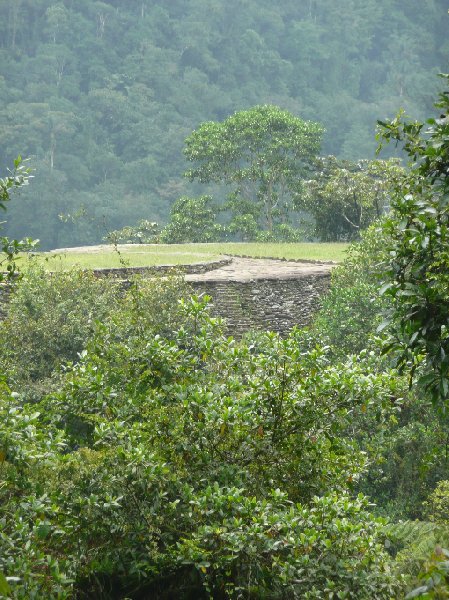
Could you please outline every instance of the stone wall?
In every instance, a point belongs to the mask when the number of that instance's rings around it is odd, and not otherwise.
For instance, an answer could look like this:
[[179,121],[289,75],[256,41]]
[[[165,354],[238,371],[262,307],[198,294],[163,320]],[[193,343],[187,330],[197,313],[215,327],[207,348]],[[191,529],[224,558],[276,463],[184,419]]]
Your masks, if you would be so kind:
[[[287,277],[277,276],[250,278],[243,280],[235,280],[214,276],[218,269],[230,264],[230,258],[214,263],[190,265],[184,268],[184,272],[200,274],[198,282],[188,276],[189,284],[197,295],[204,293],[212,297],[213,308],[211,313],[225,319],[227,326],[227,333],[239,338],[247,330],[270,330],[285,334],[294,326],[304,326],[310,323],[313,313],[319,309],[320,299],[330,286],[330,270],[322,272],[307,272]],[[156,267],[154,268],[137,268],[107,269],[95,271],[97,276],[108,277],[121,281],[125,287],[134,273],[150,276],[156,273],[164,274],[174,267]],[[0,283],[0,318],[5,316],[5,311],[10,293],[9,285]],[[207,271],[212,271],[209,280]]]
[[136,275],[147,277],[154,275],[164,275],[170,273],[177,272],[185,274],[202,274],[210,271],[217,270],[231,263],[233,258],[227,258],[216,261],[200,263],[195,263],[184,265],[161,265],[150,267],[125,267],[113,268],[93,269],[92,272],[98,277],[112,277],[124,280]]
[[321,296],[330,288],[330,273],[325,273],[286,279],[259,279],[251,281],[213,281],[189,282],[196,294],[204,293],[212,297],[214,315],[222,317],[226,320],[228,334],[239,338],[247,330],[270,330],[285,334],[294,326],[304,326],[310,323],[313,313],[318,310]]

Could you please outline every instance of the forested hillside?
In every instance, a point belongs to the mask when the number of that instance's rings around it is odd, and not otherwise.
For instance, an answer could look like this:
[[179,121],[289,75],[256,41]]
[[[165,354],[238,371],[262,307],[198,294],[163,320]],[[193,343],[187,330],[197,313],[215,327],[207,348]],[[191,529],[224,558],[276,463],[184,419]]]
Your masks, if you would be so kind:
[[372,157],[374,142],[373,133],[376,119],[392,115],[399,105],[418,118],[429,112],[438,82],[435,72],[447,70],[447,3],[442,0],[396,2],[392,0],[285,0],[278,5],[268,0],[138,0],[98,2],[91,0],[0,0],[0,166],[2,173],[20,152],[35,169],[35,180],[10,212],[6,234],[17,237],[29,235],[40,239],[43,248],[97,242],[106,232],[145,218],[165,223],[171,204],[183,194],[198,191],[181,176],[186,168],[182,152],[185,138],[204,120],[222,120],[235,111],[261,104],[277,104],[298,116],[322,123],[326,129],[322,151],[344,158]]
[[[27,242],[0,236],[0,281],[4,300],[0,327],[0,600],[299,600],[438,600],[449,597],[449,122],[449,73],[435,106],[438,112],[424,123],[402,116],[379,121],[379,143],[401,145],[407,169],[398,169],[395,161],[370,161],[381,184],[375,196],[379,210],[386,200],[390,210],[365,229],[362,218],[352,224],[362,230],[341,264],[333,270],[331,287],[310,325],[281,335],[268,331],[242,331],[241,340],[227,335],[225,322],[211,316],[211,301],[220,302],[220,297],[196,296],[181,275],[132,277],[129,286],[78,268],[49,274],[32,256],[20,274],[16,264]],[[370,173],[339,169],[336,157],[323,157],[313,162],[322,126],[270,105],[235,112],[232,117],[200,125],[187,139],[185,156],[191,160],[190,180],[238,185],[231,199],[243,200],[241,181],[257,184],[256,200],[263,201],[267,222],[264,235],[276,226],[273,188],[287,184],[316,188],[316,197],[325,204],[335,194],[346,212],[347,189],[364,199],[372,195]],[[0,210],[7,213],[17,192],[33,187],[29,168],[18,157],[0,180]],[[194,223],[212,221],[208,195],[197,199],[179,198],[174,216],[192,215]],[[54,173],[60,145],[56,130],[48,130]],[[394,174],[384,189],[381,162],[389,162]],[[266,297],[281,317],[283,310],[275,294]],[[292,145],[298,144],[299,161],[287,161]],[[298,178],[309,163],[314,179]],[[221,160],[209,156],[211,139]],[[104,37],[107,19],[97,22]],[[249,305],[238,300],[243,312],[251,313]],[[18,41],[18,25],[10,31]]]

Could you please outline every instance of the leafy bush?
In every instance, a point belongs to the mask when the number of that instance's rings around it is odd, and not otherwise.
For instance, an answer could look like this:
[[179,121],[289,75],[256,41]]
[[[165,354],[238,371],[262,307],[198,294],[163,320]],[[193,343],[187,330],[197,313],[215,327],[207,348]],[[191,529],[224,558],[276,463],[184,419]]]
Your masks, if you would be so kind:
[[183,563],[192,563],[203,575],[204,585],[212,598],[271,598],[275,597],[312,599],[328,598],[389,599],[397,589],[388,567],[388,560],[380,544],[384,523],[371,517],[367,511],[368,501],[362,497],[356,499],[332,494],[322,497],[314,497],[308,506],[288,502],[288,498],[277,489],[262,501],[247,497],[238,489],[221,489],[216,485],[207,489],[201,498],[194,498],[191,502],[199,526],[191,537],[182,539],[177,548]]
[[434,491],[430,495],[426,504],[426,511],[429,519],[434,522],[449,528],[449,480],[441,480],[438,484]]
[[37,266],[32,266],[27,271],[23,281],[15,288],[8,307],[7,319],[0,322],[0,355],[3,366],[16,380],[35,380],[47,377],[63,362],[76,359],[95,327],[95,319],[102,320],[113,305],[117,296],[117,290],[111,282],[95,278],[92,273],[76,270],[52,274]]
[[[397,370],[392,369],[392,374],[398,384],[397,388],[390,397],[391,407],[390,417],[380,422],[353,423],[353,427],[357,429],[359,444],[369,455],[371,460],[368,472],[361,482],[359,489],[370,497],[377,505],[376,511],[393,519],[423,519],[427,515],[423,504],[438,482],[447,475],[448,461],[442,453],[442,447],[447,437],[446,423],[433,410],[430,400],[417,394],[415,390],[408,390],[408,379],[399,376]],[[373,367],[379,369],[382,364],[385,370],[385,360],[379,360]]]
[[406,600],[410,600],[413,598],[419,598],[427,600],[440,600],[449,598],[449,551],[440,547],[436,547],[424,565],[419,575],[419,582],[418,587],[416,587],[405,596]]
[[[207,298],[179,301],[172,320],[163,318],[165,333],[157,333],[154,306],[139,304],[140,288],[110,317],[99,323],[76,364],[68,365],[59,390],[37,403],[25,404],[4,385],[0,395],[0,409],[3,426],[0,436],[0,499],[6,518],[0,518],[0,572],[17,579],[9,582],[11,598],[112,598],[116,597],[197,598],[303,597],[308,598],[390,598],[399,587],[381,543],[383,523],[370,517],[366,499],[351,499],[348,495],[365,467],[366,457],[346,434],[355,413],[381,413],[394,385],[389,375],[370,373],[361,360],[333,365],[326,348],[302,348],[296,331],[285,340],[274,334],[261,334],[256,345],[239,344],[223,336],[221,322],[208,316]],[[144,319],[147,308],[153,317]]]
[[331,344],[336,352],[341,356],[358,352],[367,347],[369,338],[376,332],[376,328],[382,322],[382,312],[386,305],[386,300],[379,295],[380,281],[380,263],[385,256],[387,241],[383,231],[378,224],[372,226],[361,235],[361,241],[351,245],[347,251],[347,255],[342,264],[333,269],[331,287],[314,322],[314,330]]
[[[402,145],[409,159],[410,169],[406,179],[396,186],[392,195],[392,212],[384,227],[390,239],[388,259],[384,263],[385,279],[384,292],[390,299],[392,306],[389,317],[391,335],[388,348],[395,351],[398,363],[403,369],[419,376],[418,380],[425,390],[431,393],[433,401],[443,412],[447,412],[449,396],[449,345],[448,324],[449,298],[448,294],[449,234],[448,200],[449,122],[445,115],[449,112],[449,95],[447,90],[440,92],[436,106],[441,117],[428,119],[426,129],[423,122],[409,120],[401,110],[395,119],[379,123],[379,137],[385,142],[394,141]],[[449,85],[449,75],[444,73],[445,85]]]
[[396,369],[391,368],[395,363],[392,354],[382,357],[383,343],[377,336],[376,330],[383,327],[384,312],[389,308],[389,299],[380,295],[382,262],[388,257],[389,238],[387,231],[378,224],[368,229],[362,236],[361,241],[352,245],[344,262],[333,270],[331,287],[313,324],[311,333],[315,338],[330,344],[336,360],[352,354],[362,354],[365,364],[369,364],[372,372],[391,373],[391,381],[397,381],[397,387],[390,396],[390,416],[380,421],[370,415],[363,415],[363,419],[354,418],[351,426],[361,448],[365,449],[370,459],[369,471],[360,482],[359,489],[377,503],[376,511],[395,519],[415,519],[424,517],[423,503],[440,479],[447,477],[447,457],[442,456],[442,446],[446,445],[447,429],[445,416],[436,414],[427,395],[421,390],[409,389],[409,381],[406,374],[401,377]]
[[303,241],[304,237],[303,231],[289,224],[277,224],[279,225],[274,225],[272,231],[262,231],[256,232],[254,239],[259,242],[277,242],[281,243],[283,242],[294,243]]
[[449,528],[429,521],[406,521],[386,527],[388,538],[392,541],[395,547],[400,549],[396,557],[397,570],[406,575],[410,592],[404,597],[408,599],[415,598],[429,599],[441,599],[449,597],[449,552],[441,547],[449,542]]
[[216,215],[218,208],[213,204],[213,200],[211,196],[204,195],[197,198],[186,197],[182,197],[177,200],[171,208],[170,221],[163,230],[160,237],[160,241],[164,243],[184,243],[217,242],[222,238],[223,228],[216,220]]
[[108,242],[115,244],[123,243],[126,244],[153,244],[159,242],[160,228],[158,223],[142,219],[136,226],[126,226],[119,230],[109,232],[103,239]]
[[[181,302],[184,297],[188,297],[191,290],[183,278],[174,268],[168,275],[163,277],[155,276],[148,278],[133,277],[131,281],[126,284],[127,290],[115,297],[115,302],[110,306],[107,319],[108,327],[117,339],[124,339],[130,336],[138,336],[141,332],[145,332],[147,336],[151,334],[155,335],[170,336],[185,320]],[[101,324],[97,321],[96,326],[101,328]]]
[[141,327],[156,329],[162,333],[173,326],[176,318],[177,300],[185,293],[186,287],[175,274],[163,280],[156,277],[149,280],[135,278],[126,294],[118,282],[109,279],[97,278],[91,272],[75,270],[51,274],[40,267],[34,266],[27,270],[23,282],[16,287],[9,303],[7,319],[0,322],[0,357],[3,367],[15,383],[23,386],[25,381],[31,382],[37,390],[38,381],[48,377],[64,363],[76,360],[99,325],[108,318],[114,319],[118,332],[119,325],[123,336],[133,329]]

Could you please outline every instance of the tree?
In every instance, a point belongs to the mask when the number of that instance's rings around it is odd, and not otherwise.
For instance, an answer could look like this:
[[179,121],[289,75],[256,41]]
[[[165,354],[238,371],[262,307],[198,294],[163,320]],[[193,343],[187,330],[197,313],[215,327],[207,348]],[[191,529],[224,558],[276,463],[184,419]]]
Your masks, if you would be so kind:
[[[22,195],[27,202],[13,204],[4,234],[17,238],[35,233],[45,249],[99,241],[105,232],[84,222],[78,225],[79,239],[57,220],[58,207],[50,221],[35,196],[46,198],[49,206],[67,205],[76,210],[80,197],[90,193],[91,211],[103,217],[103,198],[92,187],[107,179],[117,189],[126,186],[127,196],[136,208],[138,217],[166,223],[170,206],[159,192],[180,176],[184,139],[203,121],[221,121],[234,112],[258,104],[276,104],[305,119],[322,122],[326,130],[324,153],[349,158],[369,157],[375,147],[372,137],[374,107],[379,114],[389,114],[399,102],[414,114],[422,115],[433,99],[432,75],[446,63],[445,3],[429,1],[424,12],[418,0],[405,4],[380,1],[329,0],[273,3],[254,0],[212,0],[207,4],[202,0],[172,0],[168,3],[146,0],[123,2],[116,0],[3,0],[0,4],[0,128],[2,132],[0,164],[11,165],[19,147],[23,155],[33,156],[37,181]],[[114,195],[115,230],[135,221],[136,215],[124,216],[121,192]],[[48,169],[53,154],[54,170],[62,172],[65,188],[56,190]],[[184,189],[169,196],[173,200],[189,192]],[[241,222],[246,230],[253,228],[249,217]]]
[[171,210],[171,217],[170,221],[161,234],[160,238],[163,243],[183,243],[214,242],[219,241],[223,230],[222,226],[216,222],[216,208],[212,203],[212,197],[207,195],[196,198],[182,197],[176,201]]
[[323,129],[318,123],[304,121],[288,112],[275,106],[265,105],[238,112],[221,122],[205,122],[187,138],[184,153],[187,159],[196,165],[185,174],[191,181],[224,183],[230,187],[227,206],[235,217],[239,215],[252,215],[261,229],[271,231],[277,222],[286,223],[289,212],[295,209],[298,200],[300,183],[310,169],[314,158],[319,151]]
[[[429,119],[427,129],[420,121],[411,121],[401,112],[392,120],[379,123],[381,140],[401,142],[410,160],[410,171],[406,179],[396,188],[392,203],[392,216],[386,223],[385,227],[392,240],[383,291],[394,300],[394,305],[383,326],[391,325],[391,342],[389,348],[396,351],[399,364],[404,368],[411,365],[412,376],[418,368],[419,379],[431,393],[434,401],[448,409],[449,389],[449,183],[447,176],[449,171],[449,92],[445,91],[440,94],[437,106],[444,112],[439,119]],[[448,84],[449,75],[442,75]]]
[[358,238],[362,230],[366,229],[372,222],[383,214],[390,203],[390,194],[394,183],[401,175],[403,171],[396,159],[371,161],[361,160],[356,163],[345,160],[339,160],[333,156],[318,159],[316,176],[306,183],[302,204],[313,216],[315,221],[315,234],[323,241],[346,241]]

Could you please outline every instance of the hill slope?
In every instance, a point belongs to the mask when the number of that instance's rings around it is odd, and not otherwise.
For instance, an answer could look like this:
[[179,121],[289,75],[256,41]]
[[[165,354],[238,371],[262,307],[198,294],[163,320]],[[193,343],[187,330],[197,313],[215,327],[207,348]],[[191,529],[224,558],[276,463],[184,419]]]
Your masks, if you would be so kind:
[[32,158],[31,163],[36,169],[35,180],[11,213],[8,235],[40,237],[44,248],[98,242],[106,231],[147,218],[163,222],[173,201],[188,190],[195,193],[181,177],[185,167],[182,152],[184,138],[204,120],[222,119],[232,112],[258,104],[275,103],[302,117],[322,122],[327,130],[323,152],[350,158],[369,157],[374,149],[373,131],[376,119],[392,114],[400,104],[418,118],[429,109],[438,82],[434,74],[447,68],[447,6],[443,0],[434,0],[400,3],[389,0],[285,0],[278,6],[267,0],[138,0],[101,2],[92,0],[25,0],[0,2],[0,129],[1,133],[0,166],[2,173],[18,153]]

